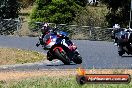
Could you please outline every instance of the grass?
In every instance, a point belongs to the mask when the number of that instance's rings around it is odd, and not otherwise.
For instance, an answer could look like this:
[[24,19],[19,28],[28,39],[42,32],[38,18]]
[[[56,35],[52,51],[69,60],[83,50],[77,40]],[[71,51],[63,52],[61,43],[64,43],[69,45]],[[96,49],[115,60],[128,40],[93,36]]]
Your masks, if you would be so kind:
[[41,61],[41,60],[46,59],[46,56],[40,53],[33,51],[19,49],[9,48],[0,48],[0,58],[1,56],[0,61],[0,65],[14,64],[18,64],[29,63]]
[[[68,70],[47,70],[31,71],[23,71],[17,72],[19,71],[5,72],[0,72],[0,88],[132,88],[132,82],[129,84],[89,84],[79,85],[76,80],[76,76],[78,69],[70,70],[66,69]],[[132,74],[132,70],[131,69],[119,70],[106,69],[102,70],[103,69],[98,70],[94,69],[91,69],[86,71],[88,72],[86,73],[91,74],[104,74],[108,73],[109,74],[115,74],[115,72],[119,74]]]
[[29,78],[21,80],[7,81],[9,82],[1,81],[0,84],[0,88],[132,88],[132,83],[128,84],[89,84],[81,85],[77,84],[75,76],[69,76],[53,77],[46,77],[42,76],[44,77],[39,77]]

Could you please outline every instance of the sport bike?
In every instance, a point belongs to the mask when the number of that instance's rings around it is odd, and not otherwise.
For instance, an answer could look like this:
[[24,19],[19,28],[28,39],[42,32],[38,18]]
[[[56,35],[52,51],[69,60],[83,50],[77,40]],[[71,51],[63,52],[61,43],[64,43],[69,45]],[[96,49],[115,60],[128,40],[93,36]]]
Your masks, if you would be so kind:
[[116,43],[117,41],[118,52],[119,56],[121,56],[126,53],[129,55],[130,54],[132,54],[132,32],[128,30],[126,32],[125,30],[127,29],[119,29],[117,30],[113,30],[112,33],[112,39],[115,39]]
[[68,34],[67,32],[60,31],[52,32],[54,31],[50,32],[44,36],[43,40],[43,44],[41,44],[44,48],[44,50],[48,50],[47,54],[47,58],[50,62],[51,61],[54,59],[58,59],[62,61],[63,63],[67,65],[73,62],[77,64],[81,64],[82,62],[82,58],[79,53],[77,49],[77,46],[69,39]]

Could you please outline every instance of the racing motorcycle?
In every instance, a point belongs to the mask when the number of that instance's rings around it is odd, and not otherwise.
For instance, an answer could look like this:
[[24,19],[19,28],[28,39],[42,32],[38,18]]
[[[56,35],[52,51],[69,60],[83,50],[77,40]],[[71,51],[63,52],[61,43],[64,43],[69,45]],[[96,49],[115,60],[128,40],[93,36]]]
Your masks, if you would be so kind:
[[116,43],[117,41],[118,52],[119,56],[121,56],[126,53],[129,55],[130,54],[132,54],[132,32],[128,30],[126,32],[125,29],[120,29],[118,30],[112,31],[112,39],[115,39]]
[[50,32],[44,36],[43,40],[43,44],[45,44],[41,46],[44,46],[44,50],[48,50],[47,54],[47,58],[50,62],[51,61],[54,59],[58,59],[62,61],[63,63],[67,65],[73,62],[77,64],[81,64],[82,62],[82,58],[79,53],[77,49],[77,46],[73,43],[72,42],[69,38],[68,35],[68,33],[61,31],[56,32],[54,31],[55,32]]

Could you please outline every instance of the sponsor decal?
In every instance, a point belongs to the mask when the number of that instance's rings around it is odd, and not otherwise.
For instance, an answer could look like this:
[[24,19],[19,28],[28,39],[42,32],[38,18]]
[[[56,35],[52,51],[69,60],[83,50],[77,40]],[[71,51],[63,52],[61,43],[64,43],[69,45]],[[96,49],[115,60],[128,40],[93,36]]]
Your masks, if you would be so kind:
[[106,83],[104,84],[111,83],[115,84],[122,83],[130,83],[131,79],[130,75],[128,74],[86,74],[86,73],[85,69],[83,69],[79,68],[78,71],[78,75],[77,73],[76,79],[79,84],[92,83]]

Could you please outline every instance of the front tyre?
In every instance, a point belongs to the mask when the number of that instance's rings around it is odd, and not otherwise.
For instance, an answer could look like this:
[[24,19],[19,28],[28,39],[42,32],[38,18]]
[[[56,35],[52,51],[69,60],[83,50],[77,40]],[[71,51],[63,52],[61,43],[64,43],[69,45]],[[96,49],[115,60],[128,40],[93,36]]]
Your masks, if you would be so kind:
[[119,56],[121,56],[125,53],[123,51],[118,51]]
[[77,64],[81,64],[82,62],[82,57],[79,55],[75,57],[73,61],[73,62]]
[[66,53],[64,50],[60,51],[59,49],[55,49],[54,53],[57,58],[62,61],[65,65],[69,65],[71,62]]
[[73,57],[73,62],[77,64],[81,64],[82,62],[82,58],[78,52],[75,52],[75,53]]

